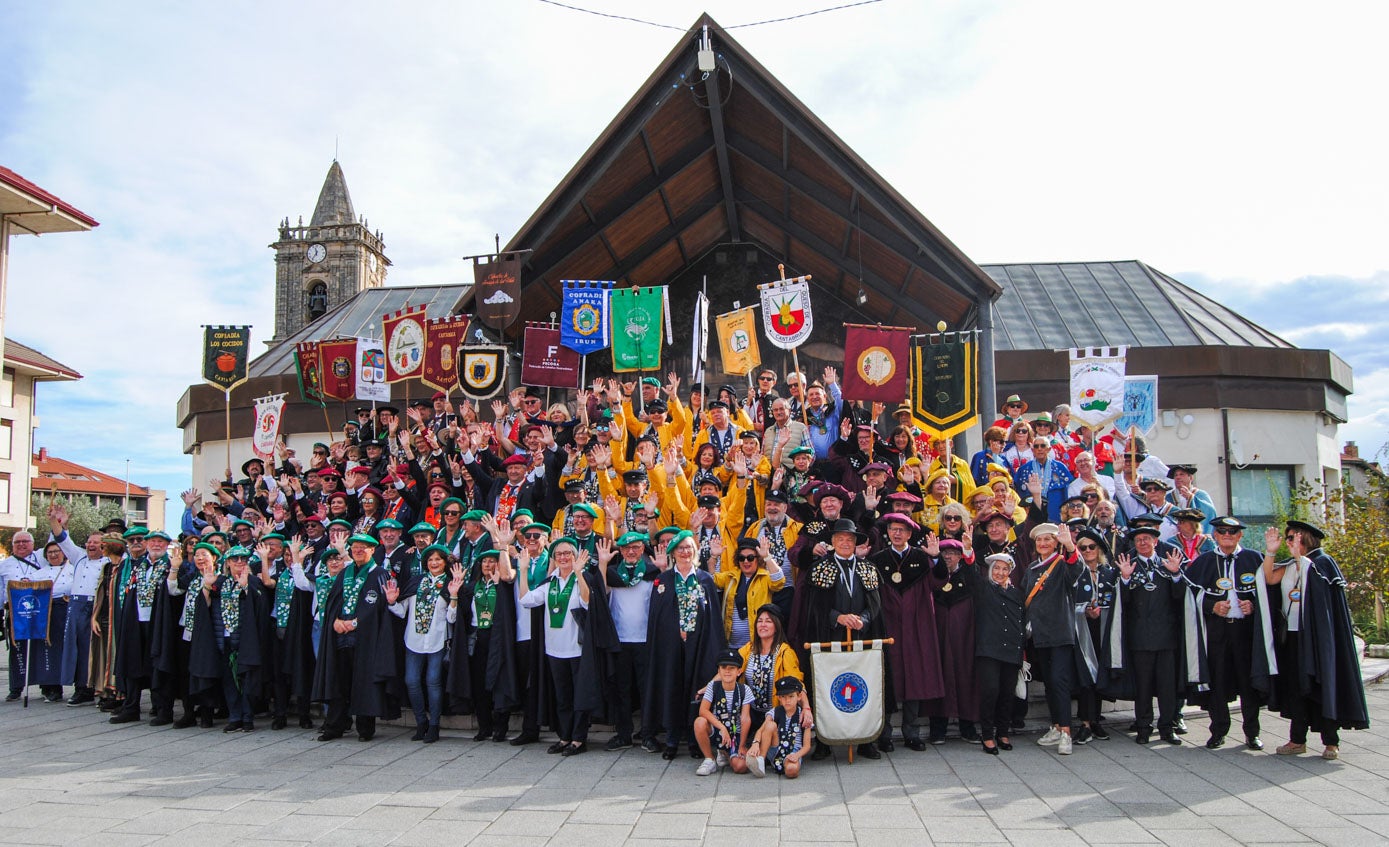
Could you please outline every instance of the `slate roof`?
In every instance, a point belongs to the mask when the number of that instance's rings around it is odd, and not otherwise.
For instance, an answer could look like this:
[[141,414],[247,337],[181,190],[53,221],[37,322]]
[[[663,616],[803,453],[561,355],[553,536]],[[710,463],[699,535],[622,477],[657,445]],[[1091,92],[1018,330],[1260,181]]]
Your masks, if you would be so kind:
[[999,350],[1052,350],[1096,346],[1164,347],[1177,346],[1237,346],[1292,349],[1294,345],[1245,318],[1234,311],[1140,261],[980,265],[1003,290],[1003,294],[994,304],[995,349]]
[[311,226],[320,226],[357,223],[356,218],[342,168],[338,162],[334,160],[326,177],[311,220]]

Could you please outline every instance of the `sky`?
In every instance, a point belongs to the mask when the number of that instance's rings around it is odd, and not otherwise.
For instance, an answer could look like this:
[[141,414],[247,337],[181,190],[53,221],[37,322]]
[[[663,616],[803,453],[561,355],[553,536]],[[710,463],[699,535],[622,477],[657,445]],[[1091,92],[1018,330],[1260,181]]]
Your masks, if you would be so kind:
[[[664,23],[662,28],[584,14],[531,0],[376,3],[98,4],[58,1],[8,6],[0,32],[0,161],[102,221],[95,232],[13,239],[5,331],[85,374],[82,381],[41,386],[35,447],[119,475],[130,458],[132,481],[176,493],[191,483],[174,409],[185,388],[199,379],[201,324],[250,323],[255,341],[273,333],[273,242],[278,220],[308,218],[334,155],[344,168],[356,210],[385,235],[392,285],[471,282],[463,257],[515,233],[703,10],[729,27],[834,6],[833,0],[574,1],[572,5]],[[1139,259],[1197,288],[1302,347],[1332,349],[1355,368],[1355,391],[1341,436],[1372,454],[1389,440],[1389,288],[1388,117],[1382,106],[1389,56],[1378,41],[1389,23],[1389,3],[1024,3],[885,1],[730,33],[977,263]]]

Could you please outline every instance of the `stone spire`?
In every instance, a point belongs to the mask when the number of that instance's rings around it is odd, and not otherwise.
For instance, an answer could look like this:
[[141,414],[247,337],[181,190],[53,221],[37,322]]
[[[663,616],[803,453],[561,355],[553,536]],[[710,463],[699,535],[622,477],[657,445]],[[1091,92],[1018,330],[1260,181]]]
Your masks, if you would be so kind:
[[310,225],[319,226],[356,223],[356,218],[342,169],[338,162],[334,160],[326,177],[313,214]]

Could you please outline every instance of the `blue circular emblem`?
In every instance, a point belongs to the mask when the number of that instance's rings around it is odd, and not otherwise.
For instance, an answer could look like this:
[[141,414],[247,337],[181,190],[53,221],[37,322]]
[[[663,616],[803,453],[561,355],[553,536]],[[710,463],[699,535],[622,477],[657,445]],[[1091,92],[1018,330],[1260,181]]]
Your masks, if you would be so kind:
[[831,686],[831,700],[836,709],[842,712],[851,713],[859,711],[866,705],[868,698],[868,692],[867,685],[863,678],[856,673],[846,672],[836,677]]
[[1240,582],[1245,585],[1252,585],[1255,581],[1255,575],[1252,573],[1246,573],[1240,576]]

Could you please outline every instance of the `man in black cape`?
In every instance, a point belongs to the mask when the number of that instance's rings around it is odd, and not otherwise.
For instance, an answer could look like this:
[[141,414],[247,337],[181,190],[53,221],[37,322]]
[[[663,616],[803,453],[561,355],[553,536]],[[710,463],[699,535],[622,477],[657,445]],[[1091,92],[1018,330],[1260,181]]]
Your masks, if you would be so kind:
[[399,701],[392,691],[400,677],[395,640],[395,628],[384,593],[390,574],[373,560],[376,538],[359,533],[348,539],[352,561],[339,573],[329,591],[322,615],[323,635],[314,677],[313,700],[326,703],[327,713],[319,741],[340,739],[355,719],[358,739],[367,742],[374,736],[377,718],[395,719],[400,716]]
[[[255,574],[248,574],[246,585],[239,599],[239,619],[234,636],[226,633],[221,604],[221,590],[231,585],[235,577],[230,574],[216,575],[211,571],[189,585],[195,591],[188,670],[190,694],[195,699],[206,700],[205,693],[221,686],[228,705],[230,720],[223,732],[254,731],[253,714],[237,715],[236,701],[238,693],[259,691],[263,681],[261,673],[268,645],[269,623],[268,592]],[[240,547],[232,547],[226,554],[227,559],[249,559],[250,552]],[[206,595],[203,588],[209,585]]]
[[163,570],[151,563],[145,553],[144,541],[148,531],[145,527],[134,527],[122,535],[130,550],[117,577],[117,587],[112,599],[115,605],[115,647],[113,661],[113,674],[124,697],[122,708],[108,720],[114,724],[135,722],[141,720],[141,700],[144,689],[149,689],[157,726],[171,723],[172,702],[166,687],[154,685],[155,664],[153,654],[155,638],[154,606],[160,594],[166,594],[165,579],[168,563],[162,563]]
[[[184,641],[181,620],[184,605],[182,596],[171,595],[161,580],[155,593],[151,615],[151,686],[168,699],[171,712],[173,699],[180,699],[184,712],[176,722],[169,713],[160,713],[150,722],[153,727],[171,723],[176,728],[189,728],[195,723],[195,709],[190,695],[188,673],[190,642]],[[177,584],[185,590],[197,570],[192,562],[181,562],[181,554],[169,557],[171,538],[161,531],[154,531],[145,536],[151,566],[167,577],[172,576]]]

